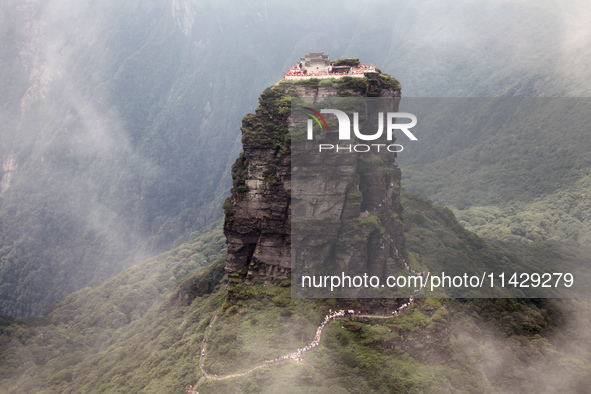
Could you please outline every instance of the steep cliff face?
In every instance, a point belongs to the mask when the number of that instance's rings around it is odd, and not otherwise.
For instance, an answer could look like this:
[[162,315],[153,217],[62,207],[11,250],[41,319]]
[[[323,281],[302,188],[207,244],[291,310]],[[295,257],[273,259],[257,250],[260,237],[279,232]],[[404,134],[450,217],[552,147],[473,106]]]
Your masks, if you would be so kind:
[[[292,190],[290,125],[293,121],[291,108],[292,98],[302,98],[311,104],[337,97],[400,97],[400,86],[398,81],[384,74],[375,73],[369,78],[346,78],[323,80],[283,81],[265,90],[259,100],[260,105],[253,114],[246,115],[242,121],[243,151],[232,168],[233,182],[232,195],[224,203],[225,215],[224,231],[227,237],[228,249],[226,269],[231,283],[244,282],[248,284],[258,281],[288,285],[291,278],[291,194]],[[395,154],[380,154],[358,158],[351,157],[350,173],[332,190],[333,194],[342,195],[331,209],[339,216],[338,222],[318,230],[325,236],[327,231],[335,235],[329,238],[346,246],[340,256],[335,256],[334,248],[326,244],[319,248],[308,250],[309,255],[319,259],[331,258],[341,265],[353,260],[375,258],[378,254],[380,259],[394,265],[405,257],[403,228],[399,216],[401,209],[399,199],[400,171],[394,162]],[[326,182],[311,175],[309,186],[312,194],[316,183]],[[347,222],[354,225],[355,234],[350,234],[341,226]],[[359,217],[366,210],[372,210],[372,217]]]

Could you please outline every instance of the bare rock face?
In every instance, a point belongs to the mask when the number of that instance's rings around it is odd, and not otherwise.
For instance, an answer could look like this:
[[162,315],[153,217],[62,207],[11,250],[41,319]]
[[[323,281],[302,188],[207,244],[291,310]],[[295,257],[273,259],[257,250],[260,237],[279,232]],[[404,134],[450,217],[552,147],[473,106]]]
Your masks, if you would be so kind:
[[[226,269],[231,284],[243,282],[250,284],[256,281],[288,285],[291,278],[291,139],[290,130],[292,97],[303,97],[312,102],[324,101],[328,98],[345,96],[374,97],[400,97],[400,85],[396,80],[384,74],[376,73],[369,78],[344,78],[320,82],[313,79],[301,81],[283,81],[265,90],[261,96],[255,114],[247,114],[241,123],[243,151],[232,168],[233,182],[232,195],[224,203],[225,215],[224,229],[228,246]],[[331,193],[340,196],[329,200],[318,198],[318,204],[311,208],[323,212],[339,212],[343,222],[352,222],[359,219],[361,211],[383,208],[377,228],[371,220],[356,227],[358,232],[350,236],[336,225],[321,230],[326,238],[326,232],[334,232],[334,238],[347,241],[339,253],[344,254],[336,259],[344,265],[349,259],[376,254],[381,255],[380,259],[394,264],[405,258],[403,225],[397,214],[401,209],[399,200],[400,182],[400,171],[394,162],[394,154],[382,156],[382,166],[353,157],[344,171],[331,183],[324,179],[316,179],[311,172],[307,189],[312,193]],[[317,257],[324,258],[332,253],[326,245],[319,245],[320,249],[308,251]]]
[[225,215],[224,231],[227,238],[228,250],[226,270],[232,280],[237,281],[245,280],[249,283],[256,279],[279,282],[290,278],[290,152],[288,124],[291,107],[284,88],[273,87],[268,89],[261,95],[260,104],[255,113],[246,115],[242,121],[243,144],[243,152],[233,166],[233,181],[232,196],[227,199],[224,205]]

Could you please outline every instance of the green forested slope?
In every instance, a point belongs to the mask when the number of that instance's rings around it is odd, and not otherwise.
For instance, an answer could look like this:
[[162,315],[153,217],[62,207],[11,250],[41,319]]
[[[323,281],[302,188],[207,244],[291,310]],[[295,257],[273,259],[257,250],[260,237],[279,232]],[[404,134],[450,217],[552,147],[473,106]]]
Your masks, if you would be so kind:
[[[234,285],[232,298],[227,298],[226,278],[222,278],[225,261],[224,238],[219,224],[192,235],[187,243],[127,270],[102,284],[96,283],[56,303],[42,318],[18,319],[3,317],[0,323],[0,391],[8,393],[39,392],[179,393],[200,377],[199,360],[202,340],[214,312],[217,316],[208,340],[204,368],[208,373],[226,375],[293,351],[312,340],[316,328],[329,308],[337,308],[339,300],[291,299],[289,287]],[[199,392],[318,392],[425,392],[454,393],[459,391],[498,392],[574,392],[588,386],[591,369],[588,326],[591,307],[587,301],[567,300],[469,300],[427,299],[418,301],[397,319],[379,319],[348,322],[335,321],[326,328],[319,347],[305,355],[306,364],[286,363],[254,371],[244,376],[220,381],[208,380],[199,388]],[[521,259],[529,257],[518,245],[496,245],[487,242],[461,228],[447,209],[435,206],[414,195],[404,194],[406,234],[414,263],[431,264],[434,256],[465,256],[469,259]],[[361,308],[361,301],[352,300],[352,308]],[[479,245],[475,252],[470,245]]]
[[87,392],[138,392],[143,389],[147,392],[178,392],[195,378],[194,356],[198,354],[203,334],[212,312],[220,306],[225,294],[224,286],[216,286],[223,273],[225,240],[219,223],[213,228],[191,236],[189,242],[158,257],[131,268],[103,284],[95,283],[52,306],[48,314],[22,324],[23,320],[6,320],[1,327],[2,368],[2,392]]
[[564,240],[576,241],[587,245],[591,244],[591,225],[589,191],[591,186],[590,177],[586,176],[575,182],[571,185],[546,196],[529,201],[498,205],[479,205],[483,202],[476,202],[473,207],[469,207],[456,212],[461,223],[486,238],[525,242],[547,240],[559,241]]
[[[0,310],[17,316],[38,313],[49,303],[95,279],[104,280],[147,253],[166,250],[177,239],[222,215],[219,206],[230,185],[229,170],[239,149],[239,120],[255,105],[259,92],[282,77],[284,71],[309,51],[323,51],[332,57],[360,57],[363,63],[373,63],[402,82],[404,96],[527,96],[589,95],[588,41],[589,31],[584,21],[589,12],[588,2],[578,1],[567,7],[556,1],[514,4],[459,1],[390,2],[359,6],[358,2],[277,4],[257,1],[247,3],[176,1],[77,2],[73,5],[61,0],[24,2],[13,0],[2,2],[0,40],[1,102],[0,162],[7,163],[14,156],[16,169],[1,173],[5,182],[10,171],[10,184],[0,196]],[[454,206],[453,201],[436,200]]]
[[419,142],[409,146],[399,157],[403,171],[403,184],[406,188],[443,205],[451,207],[466,226],[489,238],[526,242],[548,240],[571,240],[588,244],[590,223],[587,192],[591,170],[591,141],[587,130],[591,115],[588,98],[522,99],[513,98],[493,101],[482,101],[474,106],[481,111],[472,118],[461,115],[455,121],[448,119],[463,106],[450,105],[451,114],[438,113],[427,121],[442,124],[421,129]]

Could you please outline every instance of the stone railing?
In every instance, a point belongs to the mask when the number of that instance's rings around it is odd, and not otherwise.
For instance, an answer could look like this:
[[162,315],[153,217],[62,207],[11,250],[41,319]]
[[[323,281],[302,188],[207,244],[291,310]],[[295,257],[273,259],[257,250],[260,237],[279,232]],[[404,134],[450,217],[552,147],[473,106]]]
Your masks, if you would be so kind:
[[347,77],[352,77],[361,78],[366,76],[363,74],[326,74],[316,75],[312,74],[310,75],[301,75],[293,76],[285,75],[284,78],[290,80],[302,80],[314,78],[320,79],[339,78]]

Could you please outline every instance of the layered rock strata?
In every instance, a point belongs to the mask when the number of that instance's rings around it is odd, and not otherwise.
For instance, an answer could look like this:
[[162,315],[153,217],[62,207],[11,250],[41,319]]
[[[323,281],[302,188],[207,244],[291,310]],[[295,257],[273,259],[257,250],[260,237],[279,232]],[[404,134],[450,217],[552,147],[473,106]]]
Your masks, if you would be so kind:
[[[384,74],[375,73],[369,78],[343,78],[332,80],[283,81],[267,89],[261,96],[255,113],[246,115],[241,123],[243,151],[232,168],[233,182],[232,195],[224,203],[225,215],[224,231],[227,237],[228,249],[226,268],[231,283],[243,282],[250,284],[256,281],[288,285],[291,278],[291,214],[292,204],[291,149],[292,99],[301,98],[312,105],[336,97],[400,97],[400,85],[396,80]],[[339,168],[347,168],[333,185],[328,179],[319,178],[310,170],[310,181],[296,194],[310,196],[318,191],[330,189],[332,207],[325,213],[332,218],[317,230],[321,245],[312,245],[302,252],[319,261],[329,260],[345,269],[364,270],[370,274],[374,268],[367,263],[376,259],[384,263],[379,269],[383,271],[386,266],[392,269],[405,258],[403,226],[400,217],[400,171],[394,162],[395,153],[383,152],[365,156],[351,155],[346,164],[339,163]],[[304,198],[305,210],[314,210],[321,206],[317,199]],[[361,214],[371,211],[370,217]],[[297,209],[303,207],[300,200]]]

